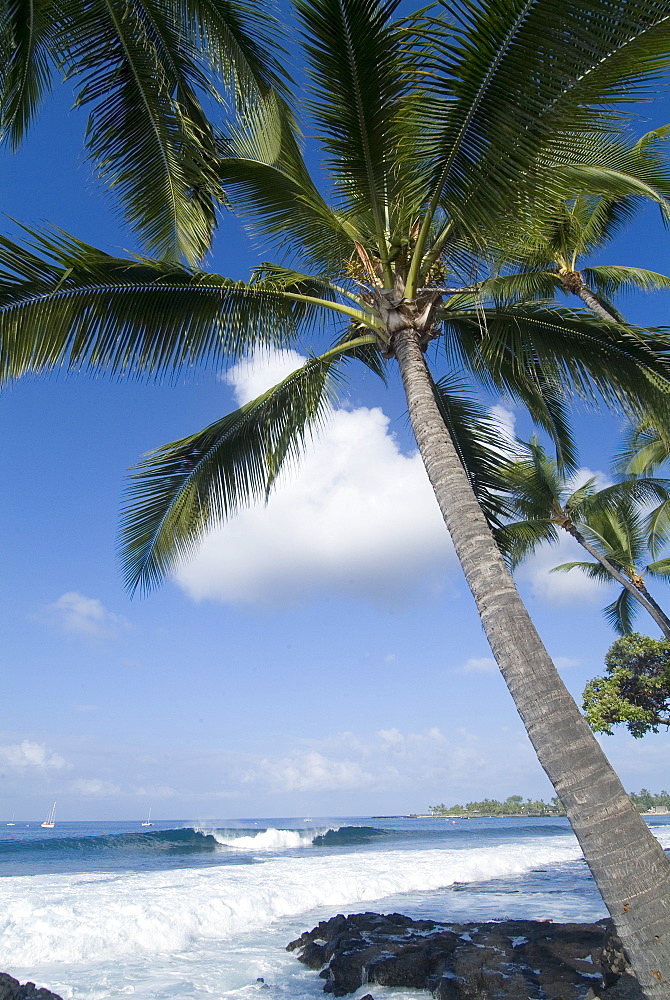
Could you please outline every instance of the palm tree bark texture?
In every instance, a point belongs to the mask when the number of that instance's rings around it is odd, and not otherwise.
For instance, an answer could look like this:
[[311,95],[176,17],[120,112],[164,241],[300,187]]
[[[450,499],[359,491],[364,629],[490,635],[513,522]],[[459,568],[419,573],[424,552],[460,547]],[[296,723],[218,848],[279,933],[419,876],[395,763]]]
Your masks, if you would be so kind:
[[624,935],[630,956],[647,997],[668,998],[670,991],[670,867],[662,849],[638,813],[562,681],[525,608],[474,495],[437,406],[416,325],[406,323],[412,304],[403,302],[402,311],[393,311],[387,322],[405,390],[413,431],[444,519],[475,600],[486,635],[541,764],[570,815],[573,828],[617,928]]

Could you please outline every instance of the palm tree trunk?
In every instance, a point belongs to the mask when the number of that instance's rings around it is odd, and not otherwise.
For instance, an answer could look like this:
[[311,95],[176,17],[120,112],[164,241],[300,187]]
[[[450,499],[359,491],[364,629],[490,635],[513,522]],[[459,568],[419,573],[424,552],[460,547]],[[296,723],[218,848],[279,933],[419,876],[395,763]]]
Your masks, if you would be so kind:
[[559,676],[528,615],[477,502],[435,402],[428,372],[415,328],[400,324],[397,313],[392,345],[402,374],[412,426],[422,458],[479,612],[489,642],[540,761],[563,804],[603,898],[613,918],[639,980],[648,998],[668,1000],[670,981],[670,862],[631,802]]
[[618,318],[607,310],[601,303],[584,281],[579,271],[572,271],[565,269],[560,269],[558,273],[563,287],[568,292],[577,295],[594,314],[608,322],[619,322]]
[[591,545],[576,527],[565,529],[590,555],[600,563],[607,572],[625,588],[648,612],[666,637],[670,640],[670,620],[644,587],[638,587],[614,567],[595,547]]

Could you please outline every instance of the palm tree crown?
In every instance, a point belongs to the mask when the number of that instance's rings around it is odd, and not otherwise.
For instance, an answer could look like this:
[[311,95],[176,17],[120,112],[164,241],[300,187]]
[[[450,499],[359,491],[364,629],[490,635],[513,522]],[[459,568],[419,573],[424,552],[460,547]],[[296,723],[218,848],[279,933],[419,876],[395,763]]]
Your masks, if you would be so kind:
[[[670,563],[666,557],[643,564],[649,556],[649,527],[658,523],[659,506],[667,507],[670,481],[648,477],[625,481],[600,489],[594,476],[579,485],[547,455],[536,438],[526,445],[518,444],[525,453],[516,460],[503,462],[499,472],[501,491],[508,501],[508,510],[517,518],[496,529],[496,537],[511,566],[515,567],[543,543],[555,544],[559,539],[558,528],[572,537],[593,557],[588,561],[573,561],[556,566],[554,571],[567,571],[577,568],[601,583],[620,582],[622,589],[616,600],[603,610],[607,619],[619,634],[631,633],[635,612],[641,605],[650,613],[665,636],[670,638],[670,620],[649,594],[645,581],[646,574],[663,579],[668,579]],[[649,514],[644,507],[659,503]]]

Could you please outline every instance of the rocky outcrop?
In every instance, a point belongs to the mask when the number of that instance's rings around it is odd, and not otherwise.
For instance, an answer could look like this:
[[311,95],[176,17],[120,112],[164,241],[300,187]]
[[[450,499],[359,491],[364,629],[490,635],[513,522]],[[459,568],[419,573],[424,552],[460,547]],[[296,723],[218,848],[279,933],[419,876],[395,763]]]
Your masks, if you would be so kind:
[[6,973],[0,973],[0,1000],[62,1000],[61,997],[44,988],[37,988],[34,983],[30,982],[23,984]]
[[363,913],[346,917],[341,914],[319,925],[288,945],[288,950],[298,952],[297,958],[324,978],[324,991],[340,997],[358,990],[362,985],[402,986],[429,990],[437,1000],[528,1000],[529,996],[549,1000],[586,1000],[598,996],[635,1000],[643,996],[631,975],[621,946],[607,921],[594,924],[555,924],[551,922],[510,920],[475,924],[454,924],[411,919],[400,914]]

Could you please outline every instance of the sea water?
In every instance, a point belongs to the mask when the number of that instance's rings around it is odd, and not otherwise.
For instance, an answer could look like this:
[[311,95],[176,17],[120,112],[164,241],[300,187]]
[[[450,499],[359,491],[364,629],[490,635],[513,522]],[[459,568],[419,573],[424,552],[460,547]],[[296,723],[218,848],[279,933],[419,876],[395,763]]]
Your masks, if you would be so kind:
[[[53,830],[44,830],[35,822],[0,828],[0,970],[47,987],[67,999],[98,1000],[109,997],[253,1000],[318,1000],[324,982],[284,949],[289,940],[334,914],[372,910],[456,922],[512,918],[590,921],[607,914],[566,820],[560,818],[418,819],[394,817],[305,820],[286,819],[206,822],[157,822],[149,829],[137,823],[58,823]],[[670,846],[670,817],[650,818],[651,829],[666,849]],[[378,1000],[392,993],[395,1000],[411,1000],[426,995],[413,991],[374,989]]]

